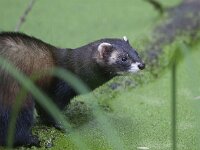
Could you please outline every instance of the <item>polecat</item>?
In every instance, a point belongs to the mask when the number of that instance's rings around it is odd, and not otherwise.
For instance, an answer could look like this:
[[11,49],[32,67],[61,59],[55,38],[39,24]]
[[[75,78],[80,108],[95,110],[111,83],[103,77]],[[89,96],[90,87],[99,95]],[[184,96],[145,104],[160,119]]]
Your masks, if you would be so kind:
[[[136,72],[145,68],[145,66],[135,49],[131,47],[126,36],[122,39],[102,39],[76,49],[63,49],[53,46],[33,37],[31,37],[21,33],[16,33],[4,32],[0,34],[0,56],[10,61],[17,69],[21,71],[29,77],[34,73],[36,73],[42,70],[51,69],[54,67],[61,67],[70,71],[82,79],[91,89],[95,88],[109,80],[116,75],[126,72]],[[7,132],[11,110],[16,97],[21,88],[18,82],[13,78],[0,66],[0,145],[6,145]],[[31,129],[33,122],[33,112],[35,105],[34,99],[31,94],[28,94],[23,104],[17,119],[16,126],[16,131],[14,137],[14,144],[19,146],[23,145],[26,146],[39,145],[39,140],[31,134]],[[49,75],[44,75],[46,76],[36,81],[38,87],[51,97],[57,106],[62,110],[77,93],[66,83],[60,79]],[[40,107],[36,107],[39,114],[44,123],[51,124],[55,124],[54,120]]]

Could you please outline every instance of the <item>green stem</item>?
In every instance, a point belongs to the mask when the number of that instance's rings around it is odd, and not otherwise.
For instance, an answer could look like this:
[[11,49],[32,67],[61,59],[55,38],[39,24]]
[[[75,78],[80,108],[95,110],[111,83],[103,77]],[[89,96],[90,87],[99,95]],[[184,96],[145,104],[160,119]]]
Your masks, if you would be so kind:
[[172,66],[172,81],[171,79],[172,83],[172,149],[175,150],[177,149],[177,143],[176,139],[177,141],[176,136],[177,136],[176,133],[176,118],[177,120],[176,115],[177,111],[176,104],[176,63],[174,62]]

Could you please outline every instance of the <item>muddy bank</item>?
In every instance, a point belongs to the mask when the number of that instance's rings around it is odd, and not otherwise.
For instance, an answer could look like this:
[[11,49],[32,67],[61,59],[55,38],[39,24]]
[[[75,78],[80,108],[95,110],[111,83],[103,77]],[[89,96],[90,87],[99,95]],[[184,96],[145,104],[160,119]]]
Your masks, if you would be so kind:
[[149,63],[149,66],[153,65],[158,61],[159,55],[163,52],[163,48],[167,45],[169,45],[174,42],[180,37],[185,36],[185,37],[190,39],[190,42],[198,41],[199,37],[200,23],[200,1],[198,0],[185,0],[182,2],[177,6],[170,8],[168,8],[164,9],[164,13],[163,18],[161,18],[162,23],[158,25],[156,25],[153,31],[151,36],[153,40],[150,41],[146,46],[145,51],[147,58],[147,63]]

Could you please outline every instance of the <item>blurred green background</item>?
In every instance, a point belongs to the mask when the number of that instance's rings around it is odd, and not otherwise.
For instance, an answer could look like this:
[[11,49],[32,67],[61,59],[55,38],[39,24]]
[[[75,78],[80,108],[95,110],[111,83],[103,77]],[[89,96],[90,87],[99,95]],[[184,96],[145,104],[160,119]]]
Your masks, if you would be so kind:
[[[152,6],[142,0],[136,0],[132,1],[128,0],[100,0],[102,1],[86,0],[83,1],[79,0],[60,0],[56,1],[52,0],[37,0],[31,12],[28,16],[20,31],[24,32],[28,34],[33,35],[50,43],[56,45],[64,47],[77,47],[89,42],[102,38],[107,37],[121,37],[125,35],[132,41],[141,37],[149,33],[151,27],[157,19],[158,15],[156,11],[152,7]],[[14,29],[17,22],[19,18],[22,14],[27,6],[29,2],[28,0],[0,0],[0,20],[1,18],[0,29],[3,30],[10,31]],[[164,0],[160,0],[165,6],[176,5],[180,0],[170,0],[166,1]]]
[[[20,31],[38,38],[44,41],[60,47],[66,47],[73,48],[81,46],[97,39],[108,37],[122,37],[126,35],[133,46],[140,49],[142,46],[140,42],[150,36],[154,25],[159,21],[160,15],[151,5],[142,0],[103,0],[99,1],[91,0],[37,0],[32,10],[28,16]],[[132,87],[124,87],[112,93],[105,92],[108,88],[107,84],[94,91],[93,94],[100,95],[98,101],[106,103],[113,111],[105,111],[105,114],[114,129],[116,129],[119,137],[123,141],[125,149],[136,149],[141,146],[148,147],[153,150],[171,150],[171,100],[170,69],[165,69],[161,76],[152,82],[135,89]],[[190,48],[196,51],[188,55],[187,59],[183,60],[178,69],[178,114],[177,118],[178,124],[178,149],[183,150],[196,150],[198,142],[196,132],[199,131],[197,127],[197,118],[195,105],[197,105],[195,98],[200,95],[199,77],[200,73],[200,62],[198,61],[200,54],[200,43],[196,46]],[[0,31],[13,31],[19,19],[30,1],[26,0],[0,0]],[[76,129],[90,149],[99,149],[103,150],[112,149],[110,144],[101,130],[96,120],[92,120]],[[41,138],[48,140],[49,136],[55,137],[54,145],[51,149],[76,149],[76,146],[70,140],[69,136],[65,136],[61,133],[54,129],[46,130],[38,128],[36,133],[39,133]],[[175,6],[181,0],[158,0],[166,7]],[[92,98],[87,94],[76,99],[83,101],[92,101]],[[134,80],[134,76],[129,78]]]

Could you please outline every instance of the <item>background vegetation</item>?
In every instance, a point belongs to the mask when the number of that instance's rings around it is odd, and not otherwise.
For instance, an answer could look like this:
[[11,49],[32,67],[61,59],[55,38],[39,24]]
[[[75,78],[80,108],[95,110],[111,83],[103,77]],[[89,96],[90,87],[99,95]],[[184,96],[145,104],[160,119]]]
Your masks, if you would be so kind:
[[[198,108],[200,97],[200,76],[200,62],[198,61],[200,54],[200,43],[184,44],[181,48],[180,43],[184,43],[188,41],[186,34],[171,44],[166,45],[162,48],[164,52],[160,56],[154,68],[147,62],[147,70],[137,75],[118,77],[89,94],[80,96],[75,98],[65,111],[66,118],[70,121],[75,131],[84,144],[87,145],[87,149],[132,149],[134,150],[140,147],[146,147],[153,150],[168,150],[172,149],[171,100],[171,71],[170,64],[173,60],[173,55],[176,50],[186,51],[184,58],[180,61],[177,71],[177,146],[179,150],[198,149],[199,138],[198,137],[199,125]],[[147,57],[145,52],[146,44],[155,38],[152,34],[156,25],[161,24],[166,16],[162,16],[150,4],[145,1],[139,0],[129,1],[131,0],[103,0],[99,1],[89,0],[61,0],[57,1],[49,0],[42,0],[35,3],[20,31],[36,37],[44,41],[60,47],[68,47],[73,48],[81,46],[97,39],[108,37],[118,37],[127,36],[133,47],[137,48],[139,52],[143,54],[144,59]],[[37,123],[33,130],[35,134],[39,135],[43,145],[41,149],[49,148],[53,149],[76,149],[79,147],[71,139],[72,134],[64,134],[56,129],[43,126]],[[0,26],[0,31],[13,31],[24,9],[27,7],[28,1],[22,0],[1,0],[0,5],[0,17],[1,21]],[[166,8],[178,5],[182,1],[178,0],[158,0]],[[93,101],[98,102],[100,108],[93,105]]]

